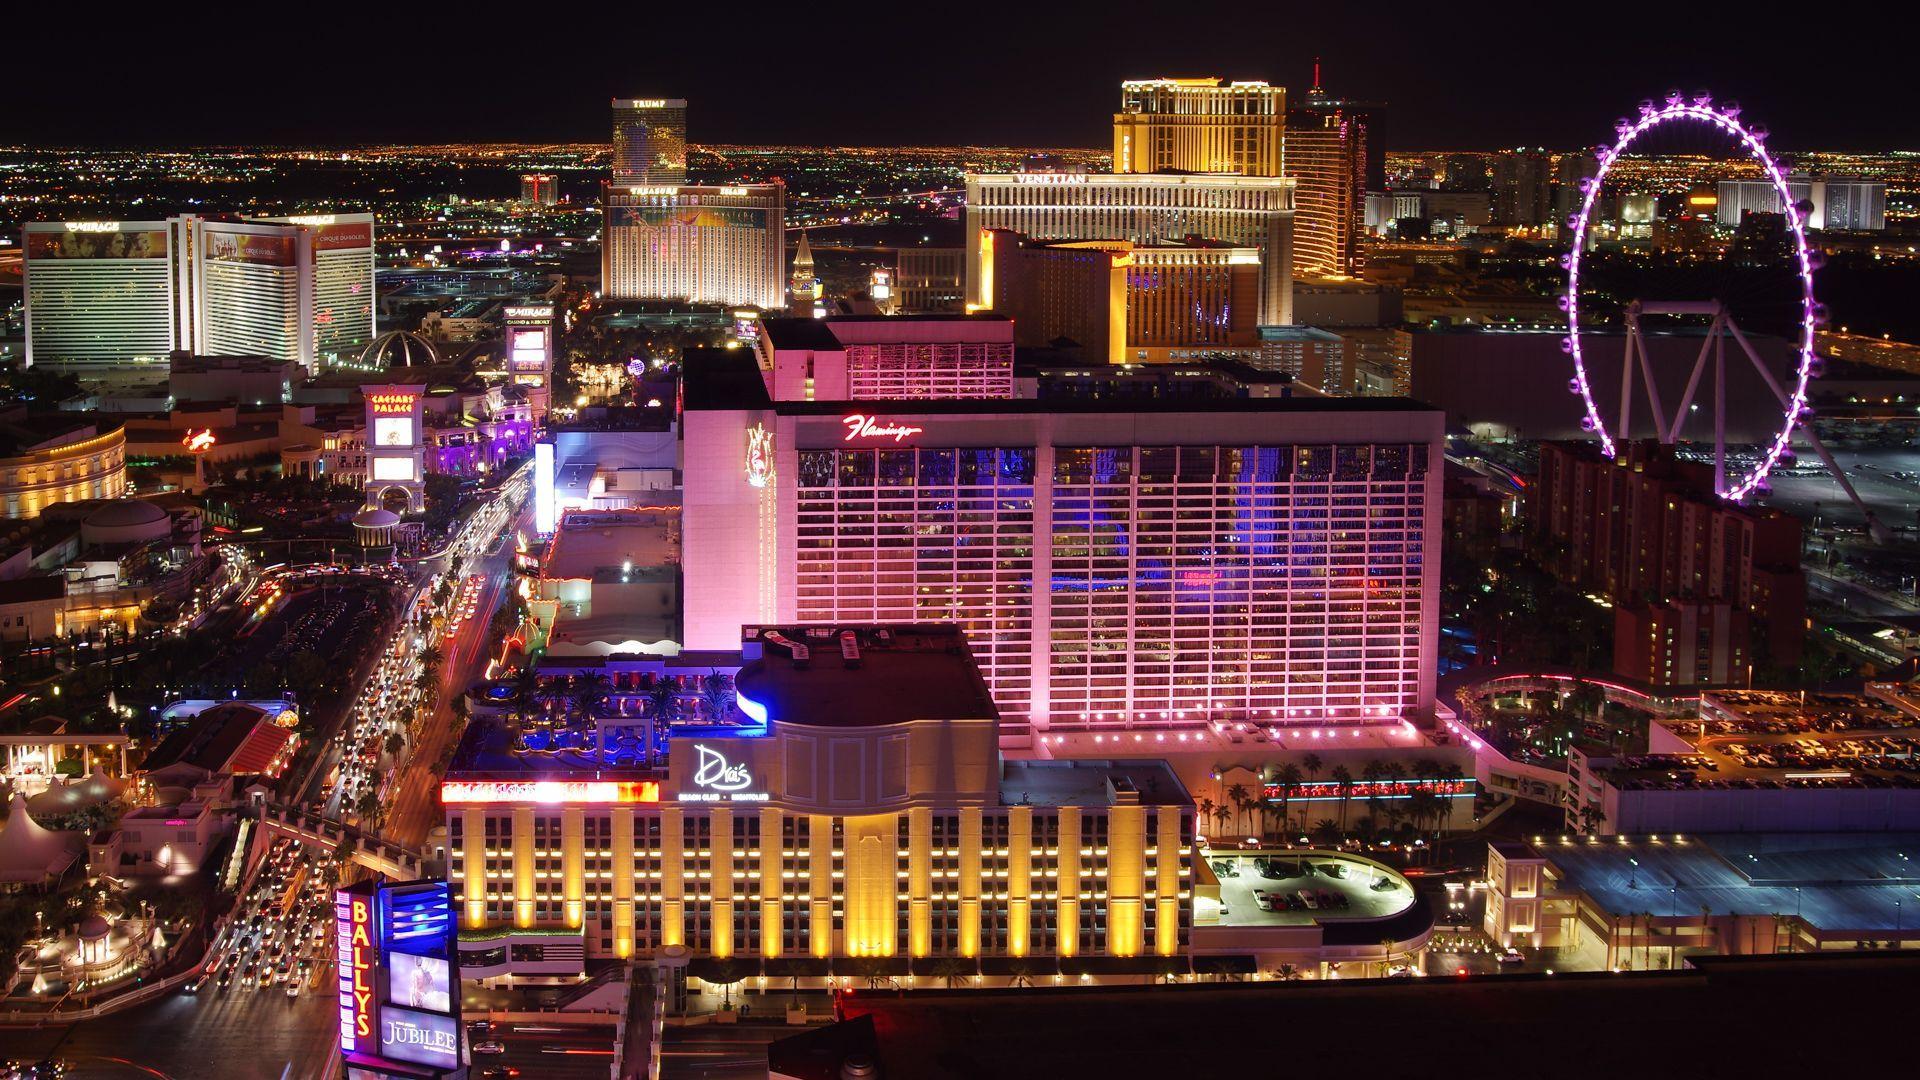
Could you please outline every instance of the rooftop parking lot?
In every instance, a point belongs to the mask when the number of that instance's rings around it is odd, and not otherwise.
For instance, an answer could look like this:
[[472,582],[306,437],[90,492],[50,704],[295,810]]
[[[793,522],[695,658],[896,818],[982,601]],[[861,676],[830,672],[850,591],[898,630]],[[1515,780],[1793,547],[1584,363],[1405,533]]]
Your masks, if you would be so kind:
[[1413,888],[1402,876],[1387,867],[1349,856],[1323,852],[1285,851],[1272,853],[1218,854],[1207,857],[1220,884],[1220,904],[1203,897],[1195,914],[1200,921],[1216,915],[1219,926],[1304,925],[1335,920],[1383,918],[1404,911],[1416,901]]

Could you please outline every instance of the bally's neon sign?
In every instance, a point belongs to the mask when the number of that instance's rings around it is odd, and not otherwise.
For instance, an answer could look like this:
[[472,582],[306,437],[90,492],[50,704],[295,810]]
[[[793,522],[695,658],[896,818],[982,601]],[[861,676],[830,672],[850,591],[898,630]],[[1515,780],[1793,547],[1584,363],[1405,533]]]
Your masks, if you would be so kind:
[[753,785],[752,775],[744,765],[733,764],[721,753],[703,744],[695,744],[693,748],[697,756],[697,768],[690,782],[702,791],[680,792],[680,801],[710,802],[729,801],[767,801],[770,797],[767,793],[746,791]]
[[884,439],[889,438],[898,443],[924,432],[924,428],[916,425],[894,423],[864,414],[851,414],[842,418],[842,422],[848,429],[843,441],[852,442],[858,439]]
[[343,1052],[353,1053],[374,1036],[373,948],[370,930],[372,918],[370,896],[351,894],[343,890],[337,893],[336,913],[339,930],[337,954],[339,967],[340,1045]]

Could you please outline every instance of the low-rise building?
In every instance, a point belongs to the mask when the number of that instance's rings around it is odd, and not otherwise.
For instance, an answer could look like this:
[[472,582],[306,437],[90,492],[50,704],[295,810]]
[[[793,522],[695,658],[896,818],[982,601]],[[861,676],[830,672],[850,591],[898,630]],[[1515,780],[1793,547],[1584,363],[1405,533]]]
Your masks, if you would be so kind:
[[1881,690],[1868,694],[1779,691],[1720,691],[1701,695],[1697,720],[1652,720],[1647,753],[1630,754],[1576,746],[1569,754],[1569,824],[1582,824],[1582,810],[1592,807],[1593,831],[1601,834],[1920,830],[1920,716],[1895,695]]

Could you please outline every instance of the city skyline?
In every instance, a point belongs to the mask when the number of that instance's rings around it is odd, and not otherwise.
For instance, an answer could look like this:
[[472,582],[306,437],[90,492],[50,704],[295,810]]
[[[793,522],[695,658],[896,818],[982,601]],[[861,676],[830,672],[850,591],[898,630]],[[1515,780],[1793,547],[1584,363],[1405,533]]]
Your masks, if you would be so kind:
[[[1121,80],[1174,74],[1268,81],[1304,93],[1317,56],[1332,94],[1389,102],[1388,145],[1481,148],[1519,145],[1582,146],[1603,138],[1624,102],[1703,88],[1744,102],[1795,147],[1854,149],[1920,146],[1920,120],[1904,110],[1839,109],[1769,25],[1710,25],[1710,33],[1648,32],[1630,41],[1574,22],[1549,23],[1518,5],[1499,4],[1444,21],[1429,8],[1396,5],[1353,13],[1289,13],[1281,34],[1224,34],[1111,46],[1095,42],[1083,20],[1044,13],[974,46],[949,45],[948,23],[901,14],[882,22],[849,17],[781,32],[769,62],[729,64],[696,47],[654,48],[637,64],[629,47],[636,35],[691,44],[712,26],[657,13],[629,22],[614,18],[587,39],[570,28],[516,27],[510,38],[485,21],[456,25],[404,13],[386,15],[388,30],[350,63],[371,67],[377,78],[288,80],[269,94],[239,93],[221,65],[192,65],[142,89],[141,108],[129,110],[121,82],[76,77],[70,56],[58,50],[21,50],[12,108],[0,121],[0,143],[56,146],[339,145],[456,140],[568,141],[605,139],[604,106],[615,95],[667,95],[692,101],[691,138],[707,144],[1103,146]],[[1894,100],[1903,91],[1896,33],[1849,41],[1849,100]],[[221,29],[223,51],[288,50],[289,28],[249,13],[246,29]],[[492,78],[468,57],[507,50],[516,78]],[[1204,5],[1188,19],[1246,19],[1239,6]],[[1110,13],[1121,22],[1156,17],[1144,4]],[[24,16],[24,41],[45,16]]]

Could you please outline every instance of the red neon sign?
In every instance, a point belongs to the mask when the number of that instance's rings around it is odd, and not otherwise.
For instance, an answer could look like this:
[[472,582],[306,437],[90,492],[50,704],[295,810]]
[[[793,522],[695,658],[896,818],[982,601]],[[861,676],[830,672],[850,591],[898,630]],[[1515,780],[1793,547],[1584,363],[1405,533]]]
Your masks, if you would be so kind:
[[562,781],[544,780],[519,782],[470,781],[444,781],[441,786],[442,803],[446,805],[461,805],[498,803],[589,804],[660,803],[660,785],[658,781]]
[[418,399],[417,394],[390,392],[369,394],[365,397],[369,407],[375,415],[410,416]]
[[210,428],[197,432],[189,430],[181,443],[191,453],[199,454],[210,451],[216,443],[214,432]]
[[924,432],[924,428],[916,425],[894,423],[864,414],[850,414],[842,418],[842,422],[848,429],[844,441],[851,442],[857,439],[892,439],[896,444]]

